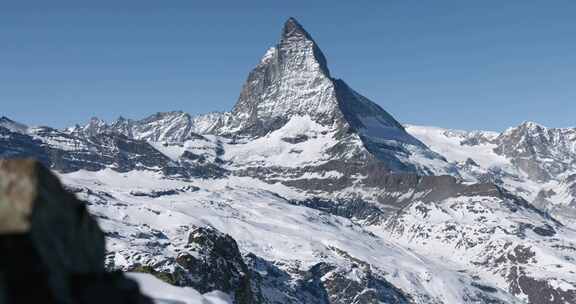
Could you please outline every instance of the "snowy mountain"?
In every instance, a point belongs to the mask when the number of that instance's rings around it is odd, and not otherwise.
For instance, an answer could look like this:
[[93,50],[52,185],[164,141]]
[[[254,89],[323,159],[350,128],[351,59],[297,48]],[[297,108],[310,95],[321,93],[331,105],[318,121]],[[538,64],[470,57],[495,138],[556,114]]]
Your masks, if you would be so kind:
[[576,221],[576,128],[547,128],[532,122],[525,122],[520,125],[500,133],[480,131],[471,132],[419,126],[408,126],[407,130],[435,151],[445,156],[447,160],[459,167],[461,176],[470,181],[493,182],[509,190],[566,223]]
[[240,303],[576,303],[576,216],[575,129],[548,129],[529,122],[501,133],[477,131],[472,132],[403,125],[380,107],[330,75],[327,61],[316,43],[297,21],[291,18],[284,25],[279,43],[268,50],[249,76],[232,111],[193,116],[183,112],[161,112],[140,120],[120,118],[111,124],[94,117],[89,123],[62,130],[45,127],[28,127],[6,118],[0,119],[0,156],[5,157],[35,157],[57,172],[67,187],[84,200],[107,234],[107,268],[148,273],[172,285],[194,288],[195,297],[217,290]]
[[[311,140],[323,146],[322,156],[326,159],[343,162],[342,166],[346,166],[348,162],[370,158],[378,162],[380,167],[388,172],[406,172],[424,174],[458,174],[443,159],[405,131],[402,125],[379,106],[351,89],[341,80],[331,78],[324,55],[312,38],[297,21],[291,18],[285,24],[279,43],[267,51],[259,64],[250,73],[237,102],[230,113],[214,113],[194,118],[185,113],[179,112],[158,113],[142,120],[132,121],[121,118],[109,125],[95,118],[86,126],[74,128],[70,131],[90,136],[105,131],[115,132],[136,139],[160,142],[181,143],[198,137],[196,133],[217,135],[229,138],[252,140],[262,138],[263,142],[280,133],[286,136],[280,139],[290,144],[297,144]],[[306,146],[317,146],[313,143],[307,142]],[[280,166],[285,164],[272,164]]]

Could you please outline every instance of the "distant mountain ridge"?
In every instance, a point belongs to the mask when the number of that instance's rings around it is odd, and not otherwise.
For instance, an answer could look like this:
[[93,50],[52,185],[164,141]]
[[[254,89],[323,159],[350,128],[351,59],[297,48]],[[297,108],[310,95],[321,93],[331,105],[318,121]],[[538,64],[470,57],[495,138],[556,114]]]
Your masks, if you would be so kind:
[[571,222],[576,219],[576,183],[574,182],[576,174],[576,128],[547,128],[536,123],[527,121],[516,127],[510,128],[501,133],[477,131],[473,132],[450,130],[432,127],[408,126],[407,131],[427,144],[431,149],[443,155],[450,161],[457,165],[462,176],[472,181],[488,181],[499,185],[526,199],[544,210],[565,221]]

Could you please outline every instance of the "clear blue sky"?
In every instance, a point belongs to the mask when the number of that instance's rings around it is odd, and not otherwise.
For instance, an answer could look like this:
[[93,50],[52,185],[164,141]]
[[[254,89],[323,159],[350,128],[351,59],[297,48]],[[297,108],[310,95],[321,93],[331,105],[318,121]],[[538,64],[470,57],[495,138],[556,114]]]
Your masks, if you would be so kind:
[[501,130],[526,120],[533,120],[548,126],[574,126],[576,122],[576,1],[563,0],[521,1],[418,1],[406,0],[372,1],[281,1],[101,0],[96,1],[19,0],[0,2],[0,114],[29,124],[62,127],[86,121],[93,115],[111,120],[121,115],[131,118],[140,118],[159,111],[182,110],[193,114],[232,109],[247,74],[269,47],[277,42],[283,22],[290,16],[296,17],[313,36],[325,53],[333,76],[346,80],[353,88],[381,105],[402,122],[453,128]]

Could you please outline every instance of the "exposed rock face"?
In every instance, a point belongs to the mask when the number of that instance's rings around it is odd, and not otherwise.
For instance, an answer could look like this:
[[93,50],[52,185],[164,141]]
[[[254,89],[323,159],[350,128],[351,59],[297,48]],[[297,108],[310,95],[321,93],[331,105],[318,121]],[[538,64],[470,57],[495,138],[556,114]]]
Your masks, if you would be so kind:
[[[348,87],[342,80],[332,78],[329,72],[326,59],[311,35],[294,19],[290,18],[285,24],[280,41],[276,46],[269,49],[255,69],[251,71],[228,121],[215,133],[223,135],[232,134],[260,137],[285,126],[291,119],[305,116],[311,118],[316,123],[334,130],[334,138],[340,141],[341,146],[347,146],[348,158],[364,158],[371,155],[382,162],[389,172],[417,172],[422,174],[443,173],[455,173],[452,169],[444,163],[440,156],[430,151],[420,142],[406,132],[401,124],[379,106]],[[415,166],[410,157],[421,157],[438,162],[437,167]],[[362,146],[359,152],[352,152],[359,141]],[[343,156],[335,151],[334,155]]]
[[[137,285],[116,274],[109,274],[104,271],[104,235],[81,202],[63,189],[58,179],[36,162],[29,160],[0,160],[0,244],[3,254],[0,272],[2,279],[0,289],[0,303],[31,303],[35,301],[66,303],[100,303],[104,301],[111,303],[152,303],[138,293]],[[109,293],[99,293],[105,290]]]
[[326,303],[335,304],[346,304],[350,303],[365,304],[377,303],[406,304],[411,303],[411,299],[398,289],[384,279],[371,272],[370,265],[360,261],[356,261],[360,263],[352,263],[349,269],[343,269],[340,267],[324,263],[320,263],[312,267],[302,278],[302,290],[320,290],[325,292],[325,299]]
[[92,137],[104,133],[114,133],[121,134],[129,138],[157,142],[183,142],[189,139],[200,138],[194,131],[194,125],[192,117],[188,114],[180,111],[175,111],[155,114],[140,120],[133,120],[120,117],[110,125],[103,121],[97,118],[92,118],[89,123],[83,126],[76,126],[68,130],[69,133],[82,137]]
[[[141,120],[132,120],[121,118],[109,125],[94,117],[86,126],[77,126],[64,132],[75,137],[91,137],[105,133],[121,134],[131,139],[176,144],[203,138],[196,133],[219,135],[228,138],[259,138],[279,129],[292,127],[299,122],[288,123],[294,119],[308,118],[325,129],[323,138],[333,142],[326,156],[351,162],[372,158],[380,162],[380,167],[389,172],[406,172],[424,174],[457,174],[454,167],[446,163],[442,158],[406,132],[401,124],[379,106],[353,90],[341,80],[332,78],[329,72],[326,59],[309,33],[295,19],[290,18],[284,26],[279,43],[270,49],[250,74],[232,111],[228,113],[212,113],[195,117],[181,112],[158,113]],[[296,143],[304,141],[305,134],[296,134],[297,140],[287,138],[287,142]]]
[[[225,175],[226,173],[217,159],[207,160],[201,155],[194,155],[189,151],[178,160],[174,160],[160,151],[158,147],[145,140],[129,137],[119,132],[110,131],[108,126],[103,123],[98,123],[93,121],[89,124],[93,126],[80,133],[76,132],[62,131],[46,127],[30,128],[25,131],[13,130],[0,126],[0,155],[4,158],[19,158],[28,157],[40,160],[44,165],[60,172],[75,172],[80,170],[95,171],[110,169],[120,172],[126,172],[136,170],[143,170],[160,172],[168,176],[187,177],[193,176],[212,177]],[[201,136],[196,137],[201,142],[206,140]],[[104,133],[97,133],[100,129]],[[214,153],[218,153],[215,146]]]
[[[359,304],[377,303],[404,304],[413,303],[412,298],[386,280],[382,275],[373,270],[370,264],[352,257],[342,250],[331,248],[335,253],[341,257],[343,262],[339,264],[333,264],[324,262],[318,263],[306,270],[295,275],[282,270],[270,262],[251,254],[246,255],[247,262],[255,278],[261,287],[266,303],[296,303],[319,304],[346,304],[350,303]],[[293,275],[298,278],[293,280]]]
[[242,304],[251,304],[264,303],[257,282],[253,280],[251,272],[245,263],[235,240],[229,236],[209,227],[193,227],[190,232],[187,243],[179,249],[177,256],[170,260],[170,268],[166,263],[152,264],[137,264],[129,266],[125,270],[150,273],[172,285],[192,287],[201,293],[205,293],[216,290],[228,293],[233,297],[235,303]]
[[232,121],[229,127],[231,132],[238,132],[256,136],[263,135],[282,126],[292,116],[312,115],[314,119],[330,124],[341,118],[341,114],[337,110],[335,91],[326,64],[326,59],[312,38],[292,17],[285,24],[279,44],[275,47],[269,49],[259,65],[250,73],[241,93],[238,101],[232,112]]
[[234,296],[235,302],[240,304],[261,303],[262,301],[258,293],[257,288],[253,283],[250,276],[250,272],[243,259],[235,240],[230,236],[217,231],[211,228],[203,227],[197,227],[191,231],[187,245],[176,259],[176,263],[190,274],[187,279],[189,285],[201,292],[208,292],[214,290],[219,290],[232,293]]
[[530,176],[530,178],[539,181],[547,181],[567,171],[575,170],[576,166],[576,135],[576,129],[568,128],[546,128],[532,122],[526,122],[517,127],[509,129],[500,135],[496,140],[498,146],[494,151],[512,159],[513,164]]

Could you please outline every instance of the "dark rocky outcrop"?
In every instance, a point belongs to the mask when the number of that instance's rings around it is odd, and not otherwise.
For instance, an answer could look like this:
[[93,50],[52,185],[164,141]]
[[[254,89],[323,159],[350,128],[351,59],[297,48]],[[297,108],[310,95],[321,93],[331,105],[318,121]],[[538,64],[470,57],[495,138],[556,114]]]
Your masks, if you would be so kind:
[[[385,280],[372,273],[369,265],[358,264],[354,264],[352,270],[342,270],[332,264],[320,263],[312,267],[306,274],[302,282],[307,290],[311,288],[324,291],[326,296],[326,303],[335,304],[346,304],[350,303],[365,304],[379,303],[402,304],[407,304],[411,302],[408,296]],[[350,278],[361,273],[357,279]]]
[[[342,265],[338,265],[322,262],[316,264],[306,270],[290,273],[274,264],[252,254],[246,255],[246,261],[253,274],[254,278],[261,286],[266,303],[277,303],[298,304],[302,303],[311,304],[370,304],[374,303],[403,304],[413,303],[412,298],[390,283],[380,275],[372,271],[372,266],[365,262],[351,257],[345,252],[331,247],[346,260]],[[293,277],[298,277],[294,281]]]
[[206,227],[198,227],[191,231],[189,236],[188,243],[184,250],[176,259],[177,264],[188,271],[193,276],[189,277],[191,286],[201,292],[208,292],[214,290],[219,290],[232,293],[236,303],[240,304],[259,303],[261,300],[257,291],[252,284],[250,273],[243,259],[236,242],[231,236],[222,233],[214,229]]
[[141,295],[135,282],[129,280],[119,273],[107,273],[104,269],[104,257],[105,251],[104,236],[96,222],[89,214],[84,205],[71,194],[64,190],[57,178],[37,162],[30,160],[0,160],[0,247],[2,254],[0,265],[0,303],[151,303],[149,299]]
[[253,280],[251,272],[244,261],[236,242],[232,237],[209,227],[194,227],[190,232],[188,242],[181,250],[174,262],[175,266],[173,271],[169,272],[156,269],[155,266],[148,265],[144,266],[136,265],[129,270],[132,271],[149,273],[164,281],[174,285],[192,287],[202,293],[218,290],[231,294],[236,304],[251,304],[264,303],[257,283]]

